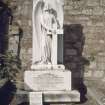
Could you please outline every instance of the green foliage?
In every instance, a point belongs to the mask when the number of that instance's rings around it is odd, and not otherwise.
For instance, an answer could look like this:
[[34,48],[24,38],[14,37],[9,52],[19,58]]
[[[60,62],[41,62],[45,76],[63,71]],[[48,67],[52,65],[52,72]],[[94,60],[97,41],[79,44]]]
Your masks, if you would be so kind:
[[3,2],[7,4],[9,4],[14,0],[4,0]]
[[1,62],[0,67],[0,77],[1,79],[6,78],[8,80],[16,80],[16,76],[20,69],[21,69],[21,65],[20,61],[17,56],[14,55],[10,52],[8,52],[4,55],[0,54],[0,58]]

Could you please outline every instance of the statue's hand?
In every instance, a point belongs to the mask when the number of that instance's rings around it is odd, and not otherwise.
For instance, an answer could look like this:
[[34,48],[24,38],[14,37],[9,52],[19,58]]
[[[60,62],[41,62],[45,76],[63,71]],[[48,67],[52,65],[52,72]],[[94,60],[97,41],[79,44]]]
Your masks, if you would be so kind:
[[57,30],[52,30],[52,34],[55,35],[57,32]]

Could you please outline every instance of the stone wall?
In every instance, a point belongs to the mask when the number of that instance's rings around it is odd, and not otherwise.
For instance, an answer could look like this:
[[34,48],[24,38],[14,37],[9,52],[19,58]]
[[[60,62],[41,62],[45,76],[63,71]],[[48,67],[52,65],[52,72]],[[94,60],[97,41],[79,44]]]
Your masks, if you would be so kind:
[[87,66],[85,66],[85,77],[86,77],[103,78],[105,71],[105,38],[105,1],[103,0],[65,0],[65,4],[64,9],[65,16],[64,23],[67,24],[79,24],[83,26],[83,33],[85,37],[85,43],[82,55],[87,59],[89,60],[90,64]]
[[[64,25],[65,25],[69,26],[78,24],[79,25],[82,27],[82,32],[84,36],[85,40],[84,41],[83,51],[81,52],[81,56],[85,58],[88,62],[88,65],[84,66],[85,67],[84,72],[85,70],[85,77],[92,78],[92,79],[97,78],[103,78],[104,75],[105,77],[105,0],[64,0]],[[10,26],[9,40],[9,49],[13,50],[13,52],[17,53],[17,51],[19,56],[20,54],[20,58],[22,62],[22,65],[23,71],[29,69],[30,69],[31,62],[32,56],[32,0],[13,0],[10,5],[11,8],[12,6],[13,17],[14,17],[12,26]],[[74,49],[70,48],[73,50],[68,50],[67,54],[68,53],[72,55],[72,54],[76,54],[77,52],[75,48]],[[79,46],[81,41],[81,40],[82,39],[78,40],[76,46]],[[75,67],[75,60],[70,67]],[[79,35],[77,34],[77,36],[72,37],[75,38]],[[17,40],[20,39],[20,41]]]
[[10,26],[10,30],[9,37],[10,35],[9,42],[10,42],[9,45],[10,47],[9,48],[11,51],[12,49],[14,53],[19,55],[21,60],[23,71],[26,70],[30,69],[31,62],[32,56],[32,0],[13,0],[10,5],[11,8],[12,6],[13,18],[14,16],[12,26]]

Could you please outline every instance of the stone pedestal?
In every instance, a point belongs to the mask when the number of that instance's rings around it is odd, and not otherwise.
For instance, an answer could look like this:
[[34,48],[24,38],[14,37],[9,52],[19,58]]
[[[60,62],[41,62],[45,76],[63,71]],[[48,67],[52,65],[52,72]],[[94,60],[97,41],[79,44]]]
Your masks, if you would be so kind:
[[25,88],[27,91],[31,91],[29,93],[29,101],[30,105],[43,105],[43,102],[52,103],[62,103],[79,102],[80,100],[80,95],[78,91],[72,90],[71,83],[71,72],[67,70],[55,70],[57,69],[44,70],[40,69],[42,70],[35,70],[29,71],[25,71],[24,76]]
[[65,66],[60,64],[58,65],[52,65],[48,64],[50,65],[46,65],[42,64],[44,65],[32,65],[31,68],[33,70],[65,70]]
[[29,95],[30,101],[30,105],[42,105],[43,103],[42,92],[30,92]]
[[60,90],[58,91],[63,90],[71,90],[71,73],[70,71],[58,70],[39,70],[41,71],[37,70],[39,71],[25,71],[24,77],[25,87],[26,90],[41,91],[56,91]]
[[51,103],[56,103],[54,104],[59,103],[68,103],[75,102],[79,102],[80,95],[78,91],[46,91],[48,92],[43,92],[43,95],[42,92],[31,92],[29,93],[30,99],[30,105],[41,105],[44,103],[42,102]]
[[36,105],[36,103],[41,105],[42,104],[45,102],[46,103],[48,103],[61,104],[65,103],[63,104],[70,103],[76,102],[75,103],[80,101],[80,96],[79,92],[75,90],[70,90],[72,91],[44,91],[43,93],[41,92],[35,92],[21,91],[17,91],[15,99],[16,100],[14,105],[16,104],[17,105],[24,103],[30,103],[30,105]]

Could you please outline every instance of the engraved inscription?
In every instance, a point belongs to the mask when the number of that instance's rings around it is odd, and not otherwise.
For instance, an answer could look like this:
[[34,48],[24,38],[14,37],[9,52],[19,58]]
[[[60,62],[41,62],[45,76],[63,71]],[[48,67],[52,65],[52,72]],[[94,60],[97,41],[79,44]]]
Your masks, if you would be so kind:
[[54,88],[56,88],[59,84],[63,84],[63,77],[58,77],[58,75],[50,74],[51,73],[47,73],[43,74],[37,75],[37,77],[34,77],[34,79],[37,84],[37,88],[40,89]]
[[67,71],[60,71],[54,70],[50,70],[48,71],[26,71],[25,74],[25,80],[24,78],[26,85],[27,87],[28,85],[28,88],[33,90],[36,91],[44,91],[59,90],[71,90],[71,81],[70,83],[71,79],[71,72]]

